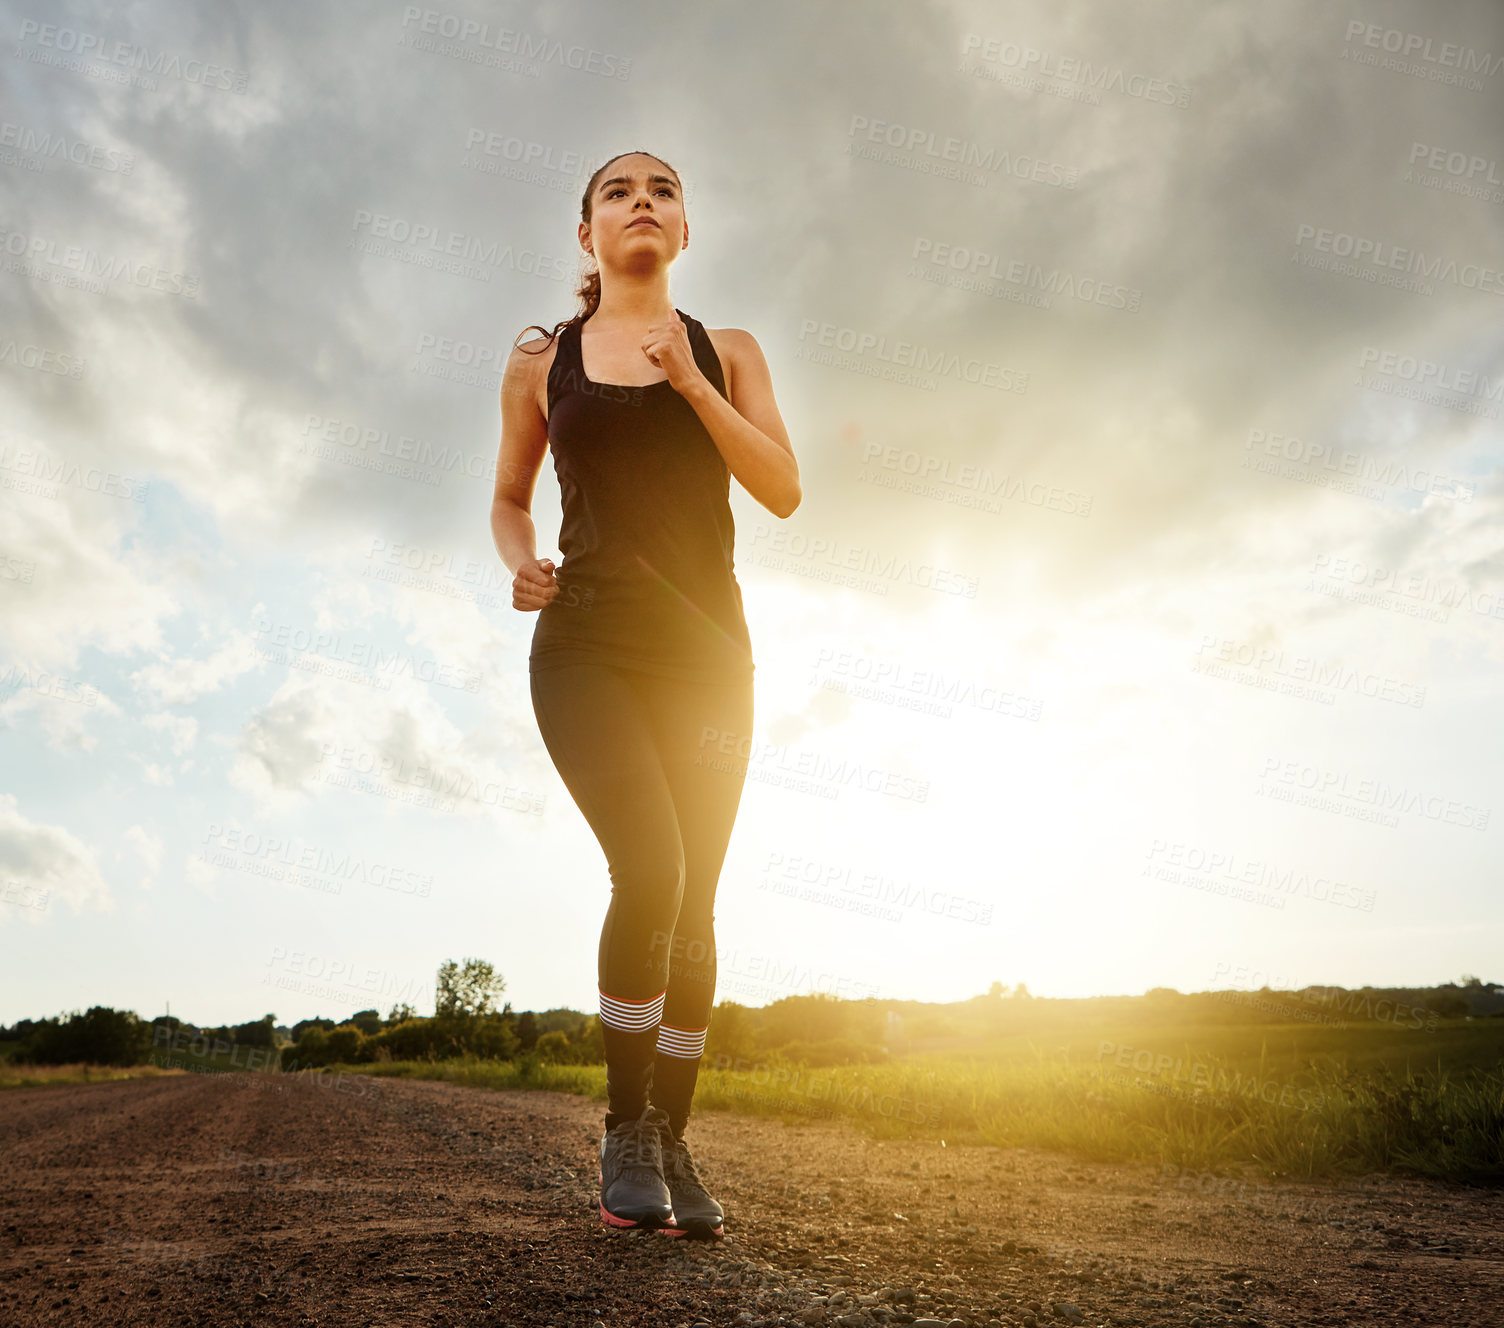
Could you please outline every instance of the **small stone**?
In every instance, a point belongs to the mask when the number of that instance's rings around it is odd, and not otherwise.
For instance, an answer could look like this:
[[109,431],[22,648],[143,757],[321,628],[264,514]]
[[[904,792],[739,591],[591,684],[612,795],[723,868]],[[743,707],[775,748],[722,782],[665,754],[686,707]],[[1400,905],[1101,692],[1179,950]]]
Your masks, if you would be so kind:
[[948,1328],[946,1322],[935,1318],[923,1318],[914,1320],[911,1328]]
[[1084,1316],[1077,1306],[1071,1303],[1056,1303],[1053,1308],[1056,1315],[1072,1323],[1083,1322]]

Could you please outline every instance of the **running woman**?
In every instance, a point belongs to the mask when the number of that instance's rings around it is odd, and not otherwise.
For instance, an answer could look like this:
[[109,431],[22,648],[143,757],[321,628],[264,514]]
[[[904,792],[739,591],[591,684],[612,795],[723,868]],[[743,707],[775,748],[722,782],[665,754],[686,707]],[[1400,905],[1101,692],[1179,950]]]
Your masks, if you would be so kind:
[[[592,174],[583,195],[578,235],[586,264],[578,313],[539,338],[513,347],[501,386],[502,434],[491,520],[495,544],[513,579],[513,608],[538,613],[529,658],[531,701],[544,746],[605,854],[612,888],[598,949],[599,1016],[607,1062],[608,1107],[600,1150],[600,1219],[609,1226],[712,1238],[723,1234],[723,1209],[702,1184],[684,1137],[714,999],[717,966],[712,907],[746,776],[745,763],[731,756],[752,733],[754,661],[733,559],[730,475],[766,509],[786,519],[802,501],[799,473],[759,344],[742,329],[710,329],[673,306],[668,268],[690,242],[681,185],[674,168],[653,155],[633,151],[610,159]],[[531,503],[543,456],[551,448],[562,499],[561,565],[537,556]]]

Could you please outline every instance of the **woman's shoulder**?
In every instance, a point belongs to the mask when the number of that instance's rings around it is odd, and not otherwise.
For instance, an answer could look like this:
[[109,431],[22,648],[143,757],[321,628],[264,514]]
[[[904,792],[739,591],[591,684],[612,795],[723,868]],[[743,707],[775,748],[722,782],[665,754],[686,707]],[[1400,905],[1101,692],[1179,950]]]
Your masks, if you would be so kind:
[[761,349],[751,333],[741,328],[711,328],[702,324],[703,329],[724,364],[744,359],[750,354],[761,354]]
[[554,336],[535,336],[527,340],[521,340],[525,335],[536,328],[536,324],[523,329],[514,340],[508,359],[508,368],[531,375],[536,374],[546,377],[556,356],[567,326]]
[[720,359],[727,384],[728,396],[736,391],[733,385],[738,376],[752,375],[747,381],[754,381],[757,374],[767,372],[766,360],[759,344],[753,334],[741,328],[714,328],[705,327],[704,331]]
[[535,324],[522,330],[515,339],[503,368],[501,393],[504,400],[510,394],[536,403],[539,415],[546,421],[548,416],[548,406],[545,386],[549,381],[563,332],[555,336],[535,336],[527,340],[521,339],[539,326]]
[[[557,333],[550,333],[539,324],[532,324],[518,333],[513,342],[514,349],[519,349],[533,357],[547,359],[563,340],[577,324],[576,320],[568,320],[559,325]],[[535,335],[529,339],[524,340],[528,333],[541,331],[543,335]]]
[[726,382],[726,398],[734,403],[738,376],[743,376],[763,361],[763,347],[758,346],[757,338],[742,328],[708,328],[701,322],[701,328],[720,362],[720,373]]

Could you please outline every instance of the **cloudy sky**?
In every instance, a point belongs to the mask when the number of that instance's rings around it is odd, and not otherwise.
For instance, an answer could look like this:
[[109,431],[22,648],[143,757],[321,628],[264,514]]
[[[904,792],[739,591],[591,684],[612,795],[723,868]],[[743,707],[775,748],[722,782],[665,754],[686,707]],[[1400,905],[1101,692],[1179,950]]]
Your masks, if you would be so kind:
[[[492,961],[517,1008],[595,1007],[596,946],[609,888],[603,854],[547,758],[527,694],[531,615],[517,612],[487,524],[499,436],[498,370],[519,331],[573,315],[580,194],[592,169],[620,151],[651,150],[683,177],[692,241],[671,272],[676,307],[759,339],[802,472],[803,506],[780,521],[733,482],[738,566],[757,663],[755,752],[717,903],[721,997],[756,1005],[798,992],[960,1000],[998,980],[1048,995],[1455,980],[1504,954],[1500,667],[1504,660],[1504,16],[1495,4],[1104,3],[419,6],[117,4],[13,0],[0,6],[0,761],[0,1021],[103,1004],[212,1022],[432,1006],[433,973],[446,958]],[[558,487],[549,465],[534,503],[542,556],[557,556]]]

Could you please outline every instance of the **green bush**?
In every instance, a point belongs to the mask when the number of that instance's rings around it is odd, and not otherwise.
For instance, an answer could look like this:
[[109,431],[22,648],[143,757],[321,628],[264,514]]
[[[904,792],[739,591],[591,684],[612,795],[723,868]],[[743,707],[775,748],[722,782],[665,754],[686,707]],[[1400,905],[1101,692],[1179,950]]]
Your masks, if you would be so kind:
[[860,1042],[847,1038],[830,1038],[813,1043],[801,1040],[790,1042],[776,1049],[778,1055],[789,1062],[798,1063],[814,1068],[825,1068],[839,1065],[884,1063],[888,1060],[888,1055],[880,1045]]
[[541,1063],[552,1064],[566,1064],[575,1063],[576,1059],[575,1049],[566,1034],[560,1031],[553,1031],[542,1034],[538,1039],[535,1048],[536,1056]]
[[[751,1013],[761,1045],[768,1047],[779,1046],[798,1040],[815,1044],[842,1039],[877,1044],[882,1042],[886,1021],[886,1011],[874,999],[844,1000],[827,993],[814,993],[783,998]],[[713,1036],[716,1020],[713,1015],[710,1023]]]
[[128,1066],[142,1063],[148,1055],[151,1038],[151,1025],[142,1021],[133,1011],[121,1011],[96,1005],[84,1013],[75,1012],[66,1019],[48,1018],[33,1023],[31,1031],[12,1056],[13,1063],[48,1064],[84,1063],[107,1066]]
[[521,1046],[512,1020],[499,1014],[483,1015],[449,1015],[405,1020],[357,1044],[362,1061],[385,1059],[438,1061],[472,1056],[486,1059],[511,1060]]
[[602,1029],[597,1015],[591,1015],[586,1020],[574,1043],[577,1063],[595,1065],[605,1065],[606,1059]]
[[756,1041],[753,1023],[748,1008],[738,1002],[726,1000],[716,1004],[710,1017],[704,1054],[708,1061],[715,1061],[717,1057],[750,1058],[755,1055]]
[[328,1054],[329,1033],[320,1027],[312,1026],[305,1028],[295,1044],[284,1050],[282,1064],[286,1069],[316,1067],[326,1065],[332,1059]]
[[432,1019],[413,1017],[392,1025],[367,1041],[375,1056],[379,1058],[383,1050],[388,1052],[391,1059],[399,1061],[437,1060],[434,1050],[434,1038],[430,1027]]
[[366,1037],[360,1028],[353,1024],[342,1024],[324,1034],[326,1040],[327,1054],[329,1061],[346,1064],[356,1064],[370,1059],[370,1054],[365,1050]]

